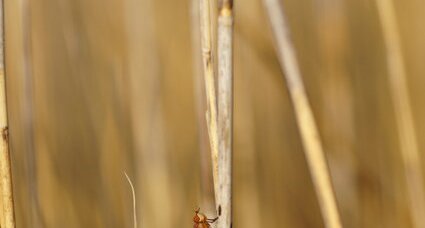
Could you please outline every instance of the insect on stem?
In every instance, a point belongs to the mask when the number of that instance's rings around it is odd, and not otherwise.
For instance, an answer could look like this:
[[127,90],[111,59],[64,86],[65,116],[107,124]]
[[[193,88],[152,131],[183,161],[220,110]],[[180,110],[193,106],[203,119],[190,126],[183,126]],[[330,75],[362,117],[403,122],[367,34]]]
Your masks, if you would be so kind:
[[200,210],[200,208],[199,207],[196,211],[195,209],[195,216],[193,217],[194,227],[195,228],[207,228],[211,227],[210,224],[215,222],[218,218],[219,217],[213,218],[215,219],[210,219],[204,214],[199,212]]

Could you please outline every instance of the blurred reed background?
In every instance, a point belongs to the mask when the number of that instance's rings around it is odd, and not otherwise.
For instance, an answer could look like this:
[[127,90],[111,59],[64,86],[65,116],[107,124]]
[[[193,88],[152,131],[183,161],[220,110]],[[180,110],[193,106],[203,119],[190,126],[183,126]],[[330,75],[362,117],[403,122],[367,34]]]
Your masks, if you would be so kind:
[[[132,227],[132,205],[131,192],[123,172],[127,172],[135,184],[140,228],[191,227],[193,212],[198,206],[214,218],[213,191],[208,143],[204,117],[205,104],[201,71],[196,1],[186,0],[37,0],[5,0],[6,69],[12,161],[17,227],[112,227]],[[344,227],[391,228],[408,228],[412,225],[393,103],[390,93],[385,47],[376,2],[372,0],[283,0],[306,88],[324,144]],[[288,227],[301,228],[324,227],[305,158],[293,110],[277,59],[266,14],[260,0],[235,0],[235,24],[234,191],[234,227],[254,228],[263,227]],[[397,19],[407,71],[409,89],[420,151],[425,151],[425,64],[425,31],[422,24],[425,19],[425,2],[414,0],[394,1]]]

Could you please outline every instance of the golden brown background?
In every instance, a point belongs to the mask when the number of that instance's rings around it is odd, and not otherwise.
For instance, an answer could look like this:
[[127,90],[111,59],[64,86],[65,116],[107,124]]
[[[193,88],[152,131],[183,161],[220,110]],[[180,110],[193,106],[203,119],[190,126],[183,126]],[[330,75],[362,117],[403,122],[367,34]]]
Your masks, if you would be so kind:
[[[193,209],[200,205],[212,218],[211,204],[212,190],[205,129],[197,28],[195,0],[5,0],[6,66],[11,143],[17,226],[27,228],[132,227],[132,205],[131,192],[123,172],[127,172],[136,186],[139,228],[192,227]],[[389,89],[383,40],[375,0],[283,0],[308,93],[324,144],[344,225],[349,228],[407,228],[411,225],[393,107]],[[260,0],[235,0],[235,19],[234,190],[234,228],[278,227],[303,228],[323,227],[317,201],[308,171],[291,105],[272,42],[270,28]],[[420,151],[425,151],[425,28],[425,2],[416,0],[394,1],[406,64]]]

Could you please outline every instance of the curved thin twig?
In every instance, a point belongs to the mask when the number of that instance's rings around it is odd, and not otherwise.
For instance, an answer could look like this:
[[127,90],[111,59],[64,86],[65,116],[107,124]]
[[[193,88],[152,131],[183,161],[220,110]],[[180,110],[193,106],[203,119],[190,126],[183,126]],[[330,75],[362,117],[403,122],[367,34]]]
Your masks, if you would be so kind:
[[137,228],[137,220],[136,203],[136,198],[134,186],[131,180],[127,174],[128,173],[124,172],[126,178],[131,188],[132,193],[133,209],[133,222],[134,228]]

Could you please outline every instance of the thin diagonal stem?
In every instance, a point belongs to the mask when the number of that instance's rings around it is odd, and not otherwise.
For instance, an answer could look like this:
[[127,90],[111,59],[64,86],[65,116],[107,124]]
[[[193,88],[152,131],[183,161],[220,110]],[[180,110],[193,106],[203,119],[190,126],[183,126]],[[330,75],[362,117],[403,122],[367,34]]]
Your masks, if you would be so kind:
[[284,72],[285,77],[290,96],[295,109],[296,119],[298,124],[307,161],[315,188],[324,222],[327,228],[338,228],[342,227],[334,193],[332,186],[328,167],[316,124],[314,119],[312,110],[309,103],[302,80],[299,67],[295,53],[294,46],[289,36],[289,31],[282,6],[278,0],[262,0],[267,11],[273,32],[277,49],[277,53],[281,67]]

